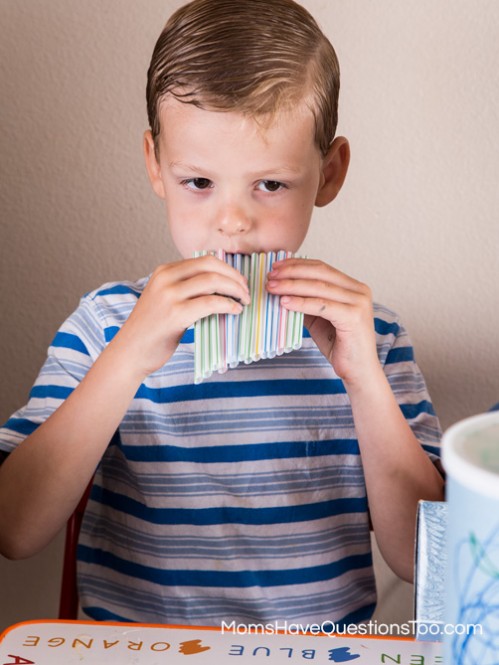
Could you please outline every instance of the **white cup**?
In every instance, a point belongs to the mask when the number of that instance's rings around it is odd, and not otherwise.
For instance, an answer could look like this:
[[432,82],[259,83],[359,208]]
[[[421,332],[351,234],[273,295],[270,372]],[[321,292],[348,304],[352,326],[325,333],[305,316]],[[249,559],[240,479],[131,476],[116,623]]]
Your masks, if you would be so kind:
[[496,665],[499,661],[499,411],[471,417],[455,424],[445,432],[442,442],[442,461],[447,474],[447,490],[448,512],[447,542],[446,622],[444,635],[445,653],[444,662],[454,665]]

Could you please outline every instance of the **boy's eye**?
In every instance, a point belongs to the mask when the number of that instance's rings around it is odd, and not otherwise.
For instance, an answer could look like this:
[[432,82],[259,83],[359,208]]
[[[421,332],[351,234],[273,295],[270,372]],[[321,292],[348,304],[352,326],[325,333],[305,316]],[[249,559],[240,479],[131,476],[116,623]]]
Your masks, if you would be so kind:
[[284,184],[278,181],[270,180],[264,180],[259,183],[258,187],[264,191],[271,192],[276,192],[284,188],[285,186]]
[[200,177],[196,178],[192,178],[183,180],[182,184],[193,190],[204,190],[209,188],[212,184],[211,180],[205,178]]

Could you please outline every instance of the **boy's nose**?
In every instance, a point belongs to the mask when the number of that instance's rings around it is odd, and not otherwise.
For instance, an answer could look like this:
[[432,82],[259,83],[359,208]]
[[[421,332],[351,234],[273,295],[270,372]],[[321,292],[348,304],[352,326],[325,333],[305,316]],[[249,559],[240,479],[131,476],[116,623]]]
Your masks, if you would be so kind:
[[221,211],[218,221],[218,231],[223,235],[231,237],[241,234],[246,233],[251,224],[249,215],[238,206],[231,206]]

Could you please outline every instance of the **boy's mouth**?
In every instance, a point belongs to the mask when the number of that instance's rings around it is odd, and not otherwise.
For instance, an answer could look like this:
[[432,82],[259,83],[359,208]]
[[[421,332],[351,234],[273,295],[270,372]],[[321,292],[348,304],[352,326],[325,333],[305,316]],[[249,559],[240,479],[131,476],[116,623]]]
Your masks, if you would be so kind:
[[232,248],[228,249],[223,247],[220,247],[215,249],[211,249],[208,251],[215,253],[222,251],[226,254],[232,254],[247,255],[249,256],[253,254],[267,254],[271,252],[278,253],[276,252],[281,251],[284,249],[281,247],[274,249],[253,247],[253,248],[246,247],[242,248]]
[[261,251],[260,249],[246,246],[243,247],[239,246],[233,246],[229,247],[216,248],[218,249],[222,249],[225,253],[229,254],[233,254],[250,255],[253,253]]

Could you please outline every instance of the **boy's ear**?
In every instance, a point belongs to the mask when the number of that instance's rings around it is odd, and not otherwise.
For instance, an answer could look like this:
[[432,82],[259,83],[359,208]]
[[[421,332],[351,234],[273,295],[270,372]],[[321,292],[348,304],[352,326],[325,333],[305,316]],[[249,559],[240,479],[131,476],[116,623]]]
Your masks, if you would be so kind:
[[338,194],[344,182],[348,169],[350,158],[350,147],[347,139],[343,137],[336,137],[331,145],[329,150],[323,161],[322,168],[321,179],[315,202],[316,206],[321,207],[326,205],[332,201]]
[[151,184],[154,191],[160,198],[165,198],[165,193],[164,186],[161,175],[161,168],[156,155],[153,137],[151,131],[147,130],[144,134],[144,152],[146,167]]

